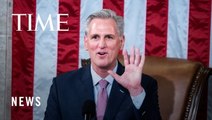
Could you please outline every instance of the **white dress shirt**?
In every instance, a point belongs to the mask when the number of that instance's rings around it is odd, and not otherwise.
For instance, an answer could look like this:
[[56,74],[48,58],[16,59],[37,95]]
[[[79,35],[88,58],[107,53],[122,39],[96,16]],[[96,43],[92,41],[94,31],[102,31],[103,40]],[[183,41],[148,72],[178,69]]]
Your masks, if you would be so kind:
[[[110,93],[114,79],[111,75],[106,76],[105,78],[101,78],[94,70],[91,64],[91,72],[93,83],[94,89],[95,103],[97,103],[97,98],[98,92],[100,88],[100,86],[98,84],[99,81],[103,79],[104,79],[105,81],[106,79],[109,84],[107,86],[107,93],[109,97]],[[145,90],[142,90],[144,91],[140,94],[136,96],[131,96],[131,98],[133,102],[133,103],[138,110],[141,106],[143,102],[146,95]],[[117,71],[118,63],[117,61],[116,64],[116,65],[114,69],[113,68],[113,72],[116,72]]]

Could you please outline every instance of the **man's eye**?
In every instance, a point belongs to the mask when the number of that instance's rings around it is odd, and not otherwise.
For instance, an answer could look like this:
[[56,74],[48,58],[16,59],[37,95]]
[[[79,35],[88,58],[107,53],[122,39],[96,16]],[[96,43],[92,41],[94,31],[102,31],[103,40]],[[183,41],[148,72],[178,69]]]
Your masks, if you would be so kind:
[[95,35],[90,38],[94,39],[98,39],[98,35]]
[[113,37],[109,35],[105,37],[108,39],[113,39]]

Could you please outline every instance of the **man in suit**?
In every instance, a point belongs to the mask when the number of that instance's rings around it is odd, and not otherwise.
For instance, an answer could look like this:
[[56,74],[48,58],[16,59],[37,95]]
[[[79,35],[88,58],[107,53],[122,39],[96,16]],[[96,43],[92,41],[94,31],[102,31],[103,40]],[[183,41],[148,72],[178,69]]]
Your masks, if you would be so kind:
[[[77,70],[65,73],[55,78],[51,87],[44,119],[47,120],[83,120],[82,109],[84,102],[91,99],[96,105],[95,116],[91,119],[104,120],[140,120],[144,119],[151,120],[156,120],[161,119],[158,102],[157,87],[157,82],[152,78],[142,73],[145,56],[140,54],[140,50],[133,47],[130,51],[130,56],[126,50],[123,50],[125,68],[120,64],[117,59],[119,52],[123,48],[125,39],[123,33],[124,25],[122,17],[116,15],[116,13],[110,10],[104,9],[92,14],[87,19],[87,23],[84,40],[84,45],[90,56],[91,64],[85,67],[83,67]],[[102,83],[104,83],[105,87],[102,87]]]

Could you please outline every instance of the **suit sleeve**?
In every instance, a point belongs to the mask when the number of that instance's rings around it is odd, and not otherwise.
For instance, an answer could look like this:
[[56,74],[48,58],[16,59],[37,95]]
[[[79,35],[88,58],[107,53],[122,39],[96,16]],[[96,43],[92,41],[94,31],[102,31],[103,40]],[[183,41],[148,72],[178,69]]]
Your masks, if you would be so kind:
[[158,96],[158,92],[157,81],[149,76],[145,75],[143,75],[142,79],[142,83],[141,83],[145,90],[146,94],[146,95],[142,104],[140,108],[138,110],[133,103],[132,99],[130,96],[129,92],[128,91],[128,96],[124,101],[119,109],[120,109],[116,115],[115,120],[161,120],[160,111],[159,112]]
[[60,120],[61,118],[61,113],[60,111],[58,98],[57,91],[57,87],[56,80],[54,77],[53,82],[53,83],[50,89],[50,91],[47,103],[47,108],[46,108],[44,120]]
[[142,120],[161,120],[160,110],[159,109],[158,92],[158,88],[157,81],[154,79],[148,76],[149,83],[148,84],[145,88],[146,92],[146,96],[142,105],[139,111],[141,116]]

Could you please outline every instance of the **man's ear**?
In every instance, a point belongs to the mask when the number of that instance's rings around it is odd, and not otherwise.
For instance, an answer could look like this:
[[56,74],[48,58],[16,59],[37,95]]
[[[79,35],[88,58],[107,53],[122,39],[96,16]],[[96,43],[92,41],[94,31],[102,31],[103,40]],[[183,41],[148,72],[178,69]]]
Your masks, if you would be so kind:
[[120,36],[121,44],[121,45],[120,49],[123,50],[125,42],[125,37],[124,34],[121,38]]
[[85,34],[84,39],[84,47],[87,52],[88,50],[88,38]]

